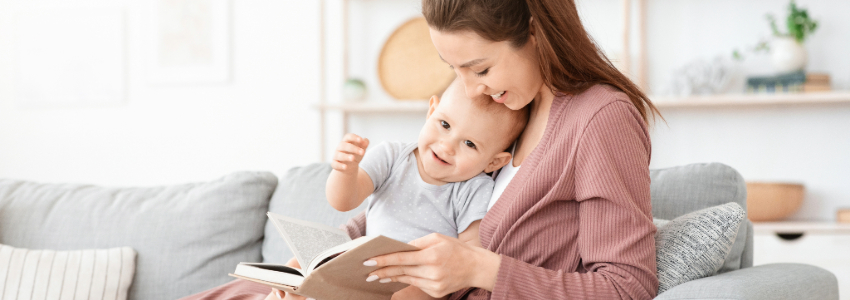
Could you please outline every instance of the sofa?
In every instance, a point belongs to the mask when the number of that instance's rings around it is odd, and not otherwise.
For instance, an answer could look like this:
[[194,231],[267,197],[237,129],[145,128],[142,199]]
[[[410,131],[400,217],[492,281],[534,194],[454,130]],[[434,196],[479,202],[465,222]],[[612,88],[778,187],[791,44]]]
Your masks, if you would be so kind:
[[[0,244],[21,248],[64,250],[130,247],[136,251],[135,272],[128,294],[128,299],[178,299],[234,280],[228,275],[239,262],[256,262],[285,263],[292,255],[265,215],[267,211],[334,226],[338,226],[362,210],[363,206],[349,212],[337,212],[330,207],[324,197],[324,185],[331,168],[323,162],[290,169],[280,180],[269,172],[237,172],[213,181],[157,187],[104,187],[91,185],[42,183],[0,178]],[[753,267],[753,232],[751,223],[746,219],[740,227],[731,250],[715,275],[682,283],[660,294],[656,299],[838,299],[838,285],[834,274],[817,267],[800,264],[776,264]],[[692,211],[734,201],[745,208],[746,190],[742,175],[722,163],[688,165],[651,171],[653,217],[670,220]]]

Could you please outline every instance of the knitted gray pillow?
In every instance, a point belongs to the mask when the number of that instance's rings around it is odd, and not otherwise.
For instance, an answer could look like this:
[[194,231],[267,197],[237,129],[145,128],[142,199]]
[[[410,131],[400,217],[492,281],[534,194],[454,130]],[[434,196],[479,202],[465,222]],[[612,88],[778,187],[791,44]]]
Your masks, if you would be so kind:
[[745,216],[745,211],[739,204],[731,202],[726,204],[707,208],[680,216],[670,221],[657,219],[653,220],[658,230],[655,237],[656,245],[657,270],[659,282],[658,295],[675,286],[692,280],[714,275],[722,266],[734,243],[739,227]]

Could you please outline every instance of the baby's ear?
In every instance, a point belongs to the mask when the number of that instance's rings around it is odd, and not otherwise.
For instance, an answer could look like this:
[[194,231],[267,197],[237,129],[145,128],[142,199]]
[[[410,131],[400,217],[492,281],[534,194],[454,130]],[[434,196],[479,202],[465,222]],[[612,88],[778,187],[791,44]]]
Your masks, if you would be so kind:
[[440,100],[438,96],[435,95],[431,97],[429,101],[429,108],[426,117],[426,119],[430,118],[431,115],[435,110],[439,104]]
[[486,168],[485,167],[484,173],[488,173],[492,172],[501,168],[507,164],[511,161],[512,155],[508,152],[500,152],[495,155],[490,162]]

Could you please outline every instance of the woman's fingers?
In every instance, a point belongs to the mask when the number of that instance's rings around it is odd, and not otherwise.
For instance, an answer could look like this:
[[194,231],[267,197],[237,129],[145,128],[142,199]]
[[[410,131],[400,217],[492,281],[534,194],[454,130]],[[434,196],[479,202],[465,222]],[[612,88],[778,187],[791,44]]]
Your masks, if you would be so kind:
[[436,279],[439,272],[434,272],[436,271],[433,267],[427,266],[391,266],[389,267],[385,267],[370,273],[370,277],[374,275],[379,279],[384,279],[391,278],[399,276],[407,275],[430,280]]
[[[433,251],[426,251],[426,250],[435,246],[448,237],[437,233],[433,233],[408,243],[423,250],[418,251],[404,252],[399,252],[376,257],[369,259],[364,265],[380,266],[397,265],[419,265],[433,263],[437,262],[437,257]],[[369,263],[371,261],[375,262],[375,264]]]
[[422,237],[409,242],[409,244],[417,247],[421,249],[424,249],[432,247],[441,242],[450,239],[446,236],[438,233],[432,233]]

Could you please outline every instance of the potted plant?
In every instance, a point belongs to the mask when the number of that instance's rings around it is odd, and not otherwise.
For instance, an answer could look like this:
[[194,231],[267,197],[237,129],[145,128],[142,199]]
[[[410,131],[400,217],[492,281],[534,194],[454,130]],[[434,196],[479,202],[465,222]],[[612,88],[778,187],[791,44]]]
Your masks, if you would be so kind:
[[778,28],[775,17],[769,14],[767,17],[774,35],[774,38],[771,44],[771,57],[772,63],[777,72],[782,73],[792,72],[802,70],[805,66],[807,62],[807,53],[803,45],[805,39],[813,33],[817,27],[818,22],[810,18],[806,9],[798,8],[794,0],[791,0],[788,6],[788,15],[786,19],[786,23],[787,33],[781,33]]

